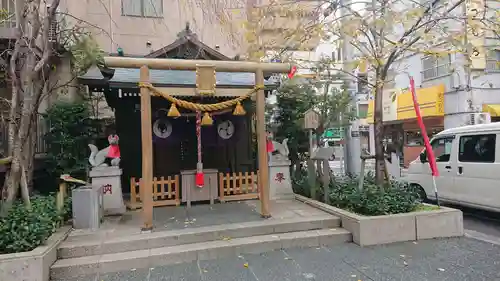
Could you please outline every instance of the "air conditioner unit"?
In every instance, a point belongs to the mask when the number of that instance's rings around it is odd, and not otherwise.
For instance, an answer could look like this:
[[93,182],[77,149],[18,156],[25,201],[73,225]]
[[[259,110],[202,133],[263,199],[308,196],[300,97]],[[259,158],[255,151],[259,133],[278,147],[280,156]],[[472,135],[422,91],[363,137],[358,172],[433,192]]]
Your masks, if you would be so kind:
[[469,117],[469,123],[470,125],[485,124],[491,123],[491,117],[489,113],[471,113]]

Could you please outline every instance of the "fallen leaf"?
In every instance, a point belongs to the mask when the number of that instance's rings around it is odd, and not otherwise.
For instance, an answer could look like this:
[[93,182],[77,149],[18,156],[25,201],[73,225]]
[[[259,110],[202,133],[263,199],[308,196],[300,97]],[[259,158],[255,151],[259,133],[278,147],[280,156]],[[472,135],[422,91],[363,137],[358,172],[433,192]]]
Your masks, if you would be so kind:
[[132,268],[131,271],[136,271],[136,268]]
[[248,268],[249,266],[248,262],[247,264],[246,262],[244,265],[245,268]]
[[243,256],[239,255],[238,258],[243,259]]
[[414,241],[413,244],[418,244],[418,242]]
[[405,261],[403,261],[403,264],[406,266],[408,266],[408,263]]
[[443,272],[446,270],[442,268],[438,268],[437,270]]
[[400,255],[401,258],[405,258],[405,255]]
[[353,276],[353,278],[357,276],[355,275],[351,275],[352,278]]
[[203,272],[206,273],[209,271],[205,269],[204,270],[203,268]]
[[290,259],[292,258],[288,257],[283,258],[286,260],[292,260]]
[[315,277],[316,276],[312,273],[304,273],[303,276],[307,279],[314,279]]

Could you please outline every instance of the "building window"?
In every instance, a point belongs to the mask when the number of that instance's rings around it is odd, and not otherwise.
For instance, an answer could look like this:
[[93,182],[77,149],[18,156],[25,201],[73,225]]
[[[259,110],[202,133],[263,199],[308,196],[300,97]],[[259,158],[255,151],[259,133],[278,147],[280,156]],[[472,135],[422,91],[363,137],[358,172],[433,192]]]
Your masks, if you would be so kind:
[[486,60],[487,64],[486,65],[486,70],[489,71],[500,71],[500,50],[496,49],[494,50],[490,50],[487,55]]
[[367,118],[368,108],[368,104],[358,104],[358,118]]
[[127,16],[150,17],[163,17],[163,5],[162,0],[122,0],[122,15]]
[[435,78],[449,74],[451,72],[449,71],[451,60],[450,55],[443,56],[438,56],[440,57],[432,56],[427,56],[422,59],[423,72],[422,72],[423,80],[427,80]]
[[496,134],[488,134],[486,135],[480,135],[464,136],[460,137],[459,156],[459,162],[480,162],[491,163],[495,162],[495,158]]

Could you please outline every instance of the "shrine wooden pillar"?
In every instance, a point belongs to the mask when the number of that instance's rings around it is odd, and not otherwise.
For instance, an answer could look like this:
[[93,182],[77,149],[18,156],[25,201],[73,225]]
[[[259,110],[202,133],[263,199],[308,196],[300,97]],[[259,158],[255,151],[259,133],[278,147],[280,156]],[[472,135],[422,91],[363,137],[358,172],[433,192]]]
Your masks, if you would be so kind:
[[[266,142],[265,113],[265,96],[264,89],[262,88],[256,92],[256,128],[258,148],[258,182],[257,180],[261,204],[261,208],[260,213],[262,217],[267,218],[271,217],[269,209],[269,175],[268,156]],[[264,75],[262,69],[258,68],[255,73],[255,86],[264,86]]]
[[[153,158],[152,137],[151,114],[151,97],[150,90],[145,87],[141,87],[140,91],[141,119],[141,134],[142,156],[142,178],[140,182],[143,222],[142,231],[151,231],[153,227],[153,200],[152,196],[153,178]],[[149,68],[145,65],[140,68],[140,82],[145,83],[150,83],[150,75]]]

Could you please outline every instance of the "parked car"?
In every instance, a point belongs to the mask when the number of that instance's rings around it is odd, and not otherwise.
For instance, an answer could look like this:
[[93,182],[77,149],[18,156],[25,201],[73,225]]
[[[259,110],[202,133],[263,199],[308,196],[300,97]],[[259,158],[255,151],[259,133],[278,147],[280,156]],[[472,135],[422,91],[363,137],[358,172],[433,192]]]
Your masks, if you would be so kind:
[[[440,200],[446,202],[484,210],[500,212],[500,150],[495,148],[500,146],[500,123],[485,124],[459,127],[445,130],[435,135],[431,142],[432,148],[435,155],[439,175],[436,179],[436,184]],[[426,152],[424,148],[418,159],[411,162],[404,178],[412,185],[419,188],[423,198],[434,199],[433,181]]]

